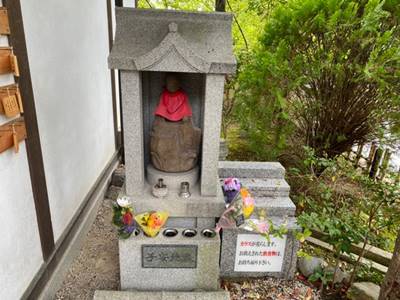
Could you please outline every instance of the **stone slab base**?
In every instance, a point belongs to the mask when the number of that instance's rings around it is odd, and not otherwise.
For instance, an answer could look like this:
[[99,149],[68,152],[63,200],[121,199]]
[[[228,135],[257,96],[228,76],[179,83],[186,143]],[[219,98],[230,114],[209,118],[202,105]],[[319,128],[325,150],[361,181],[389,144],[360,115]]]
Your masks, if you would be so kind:
[[[183,229],[178,229],[175,236],[168,237],[163,235],[163,231],[153,238],[148,237],[141,233],[137,236],[132,236],[128,239],[119,241],[120,274],[122,290],[167,291],[191,291],[196,290],[217,291],[219,288],[219,268],[220,246],[220,237],[218,234],[213,237],[206,237],[201,234],[200,230],[197,230],[197,234],[193,237],[187,237],[183,235]],[[184,247],[195,248],[195,263],[189,266],[185,265],[181,267],[167,267],[160,262],[160,258],[170,260],[172,254],[167,257],[162,258],[160,252],[156,252],[149,258],[149,252],[144,253],[144,247]],[[149,259],[156,263],[149,266]]]
[[108,291],[96,290],[94,296],[93,300],[230,300],[229,292],[225,291],[201,292],[179,292],[167,291],[158,292],[136,291]]
[[155,169],[150,163],[147,167],[147,180],[150,185],[153,186],[157,183],[159,178],[162,178],[168,189],[172,191],[179,192],[180,188],[181,182],[189,182],[190,187],[194,187],[198,180],[199,176],[199,167],[197,166],[191,170],[185,172],[173,173],[165,172]]

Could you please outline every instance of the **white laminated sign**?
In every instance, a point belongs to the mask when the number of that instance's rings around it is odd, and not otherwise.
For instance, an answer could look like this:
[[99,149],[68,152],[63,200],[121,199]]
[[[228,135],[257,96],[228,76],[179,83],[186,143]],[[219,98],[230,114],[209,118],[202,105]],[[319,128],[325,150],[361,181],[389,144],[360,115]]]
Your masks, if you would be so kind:
[[282,269],[284,255],[286,242],[286,235],[281,238],[270,236],[269,241],[264,236],[257,234],[239,234],[237,237],[236,251],[234,271],[237,272],[280,272]]

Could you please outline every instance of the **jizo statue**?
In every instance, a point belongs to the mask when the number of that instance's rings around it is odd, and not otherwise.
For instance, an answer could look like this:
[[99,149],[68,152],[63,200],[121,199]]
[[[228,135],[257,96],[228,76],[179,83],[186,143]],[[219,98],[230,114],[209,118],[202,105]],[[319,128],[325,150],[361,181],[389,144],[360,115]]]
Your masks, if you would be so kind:
[[151,162],[156,169],[167,172],[182,172],[187,171],[195,167],[198,161],[201,138],[201,130],[193,125],[192,118],[192,110],[187,95],[181,88],[177,75],[170,73],[166,75],[166,84],[155,112],[155,119],[153,123],[150,140],[150,144]]

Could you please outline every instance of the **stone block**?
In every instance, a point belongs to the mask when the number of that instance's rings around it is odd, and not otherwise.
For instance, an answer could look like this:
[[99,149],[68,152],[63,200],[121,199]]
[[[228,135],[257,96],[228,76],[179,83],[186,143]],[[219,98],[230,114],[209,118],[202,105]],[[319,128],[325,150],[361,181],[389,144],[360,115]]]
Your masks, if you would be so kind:
[[310,276],[315,273],[318,269],[322,269],[323,268],[325,263],[323,259],[318,257],[300,257],[298,261],[298,267],[301,274],[308,278]]
[[116,186],[121,187],[124,185],[125,179],[125,169],[123,166],[119,166],[114,172],[111,179],[111,185],[112,185]]
[[230,298],[229,292],[224,290],[208,292],[209,291],[195,292],[190,292],[162,291],[158,292],[140,291],[114,291],[96,290],[94,296],[94,300],[229,300]]
[[380,291],[380,287],[377,285],[371,282],[357,282],[352,284],[347,293],[347,297],[352,300],[378,300]]
[[[250,232],[240,229],[224,229],[222,233],[221,259],[220,262],[220,275],[224,278],[236,278],[259,277],[270,276],[278,278],[293,279],[296,270],[297,256],[297,252],[299,248],[299,243],[295,237],[295,233],[299,228],[294,217],[287,220],[287,225],[288,233],[286,237],[286,243],[284,247],[284,252],[282,265],[279,271],[273,271],[271,272],[267,271],[263,272],[257,271],[258,272],[248,271],[235,271],[235,264],[238,234],[244,234],[259,235],[259,234]],[[277,227],[285,221],[279,217],[270,217],[271,220]],[[248,250],[251,250],[250,246]]]
[[219,177],[224,178],[230,177],[243,178],[258,178],[283,179],[285,174],[285,170],[283,166],[278,162],[264,162],[230,161],[219,161]]
[[239,178],[243,186],[249,189],[253,197],[289,197],[290,187],[287,182],[283,179],[273,179],[251,178]]
[[197,217],[197,228],[199,229],[203,229],[207,228],[212,229],[216,227],[216,218],[203,218],[199,217],[198,219]]
[[165,172],[155,169],[150,163],[147,167],[147,182],[152,186],[158,183],[158,178],[162,178],[165,185],[167,185],[168,190],[173,191],[180,191],[181,183],[184,182],[189,182],[190,187],[194,187],[198,180],[199,176],[199,167],[197,166],[191,170],[184,172],[175,173],[173,172]]
[[221,74],[206,74],[204,106],[203,123],[202,159],[201,160],[201,195],[206,196],[213,196],[217,195],[217,190],[220,189],[218,178],[219,143],[220,137],[223,96],[225,76]]
[[288,216],[295,216],[296,208],[295,204],[292,201],[289,197],[255,197],[255,204],[256,208],[261,208],[266,210],[267,216],[279,216],[283,217]]
[[124,126],[124,144],[125,158],[126,180],[126,190],[129,196],[135,193],[140,193],[144,187],[144,177],[145,173],[144,166],[144,144],[143,131],[142,86],[141,73],[134,71],[121,71],[121,91]]
[[197,226],[197,219],[194,217],[169,217],[165,225],[165,227],[176,228],[196,228]]
[[[217,196],[202,196],[200,193],[200,185],[198,184],[191,188],[191,197],[186,199],[179,197],[178,191],[170,191],[166,197],[162,198],[157,198],[151,195],[151,186],[146,183],[144,191],[140,194],[131,195],[133,204],[135,208],[135,212],[140,213],[152,210],[164,210],[169,212],[171,217],[220,217],[225,209],[224,198],[223,199],[222,189],[217,189]],[[217,179],[215,183],[219,184]]]
[[[120,272],[121,280],[121,290],[131,289],[153,291],[189,291],[199,289],[209,291],[216,291],[219,287],[219,268],[220,240],[219,235],[209,238],[203,237],[199,231],[195,237],[184,237],[180,228],[176,236],[170,237],[163,236],[162,231],[156,238],[150,238],[141,233],[137,236],[124,240],[119,241]],[[185,247],[180,250],[176,247]],[[186,253],[177,252],[183,250]],[[181,257],[185,257],[184,261]]]

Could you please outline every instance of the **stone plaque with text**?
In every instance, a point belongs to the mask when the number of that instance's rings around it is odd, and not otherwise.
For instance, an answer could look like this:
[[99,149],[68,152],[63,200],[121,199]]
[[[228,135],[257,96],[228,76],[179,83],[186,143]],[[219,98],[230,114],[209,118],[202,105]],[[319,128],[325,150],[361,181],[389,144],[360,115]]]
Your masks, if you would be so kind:
[[197,268],[197,245],[142,245],[142,267],[145,268]]
[[234,269],[235,272],[281,272],[283,263],[286,241],[286,234],[282,238],[272,237],[272,235],[268,241],[265,236],[254,234],[239,234],[237,237],[235,262]]

